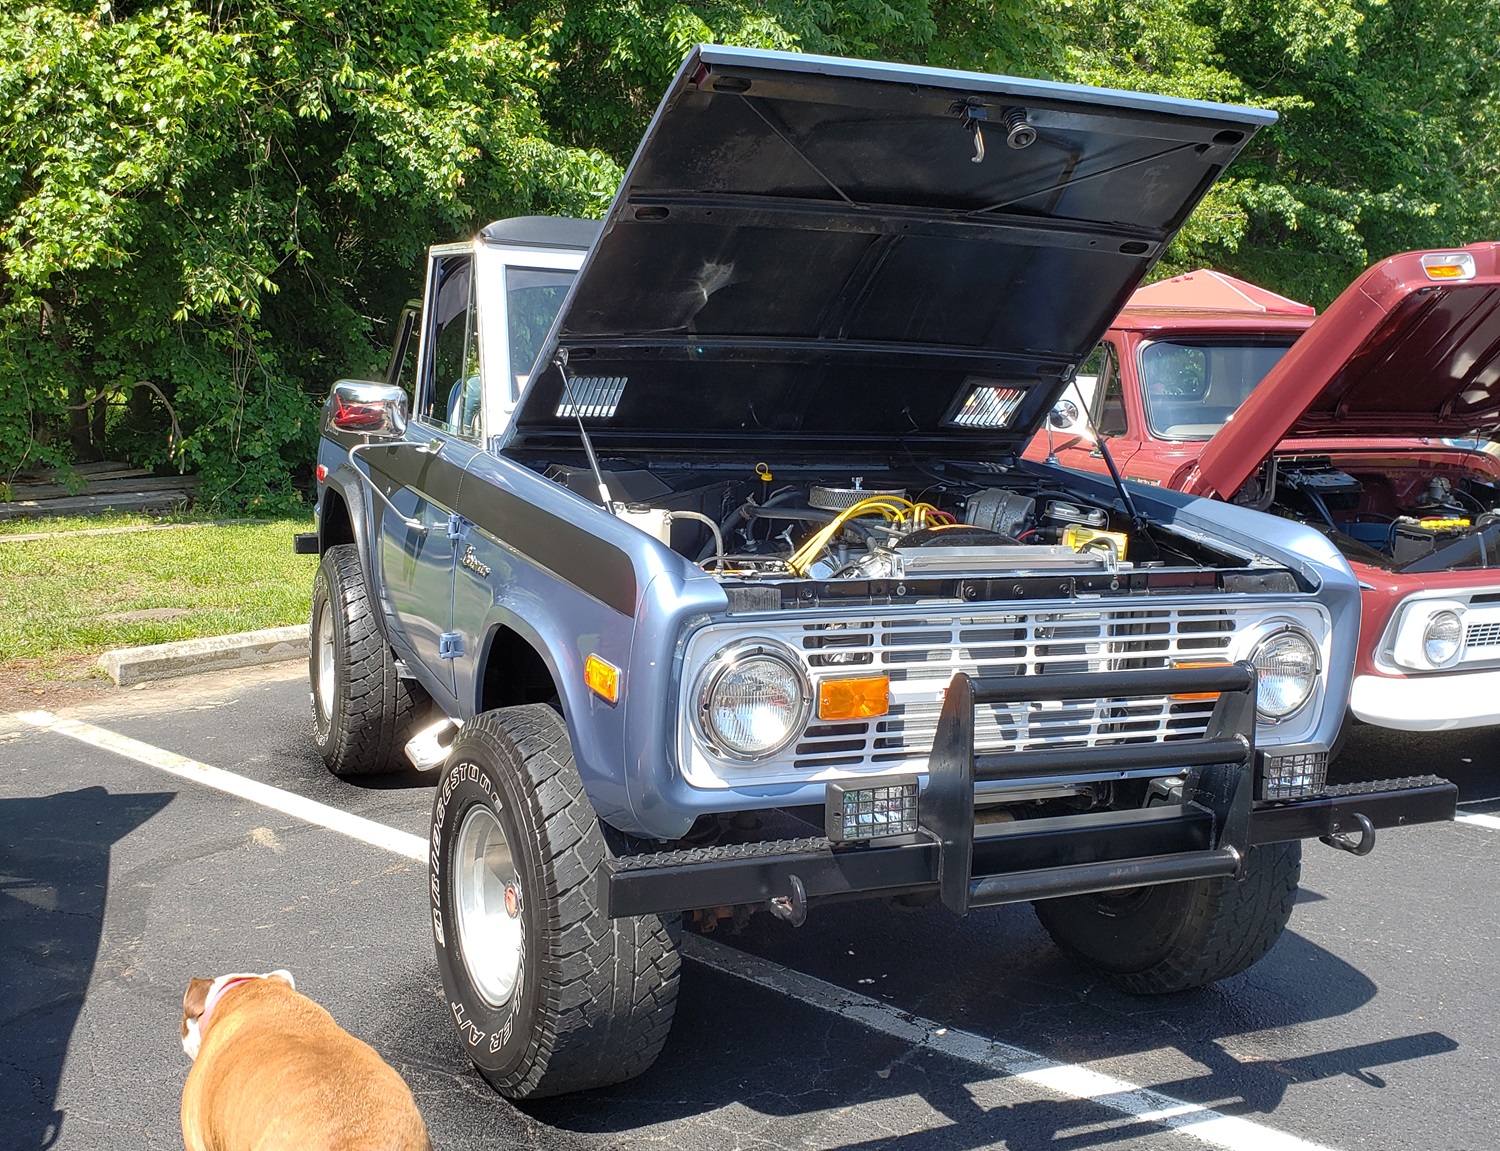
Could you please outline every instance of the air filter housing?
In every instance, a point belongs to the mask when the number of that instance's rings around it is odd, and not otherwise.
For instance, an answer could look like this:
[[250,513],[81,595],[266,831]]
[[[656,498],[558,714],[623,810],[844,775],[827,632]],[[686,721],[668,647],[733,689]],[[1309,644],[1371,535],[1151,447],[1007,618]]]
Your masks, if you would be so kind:
[[854,487],[837,487],[821,485],[811,485],[809,492],[809,504],[814,508],[837,511],[847,508],[863,500],[885,496],[890,497],[905,498],[907,489],[865,489],[856,483]]

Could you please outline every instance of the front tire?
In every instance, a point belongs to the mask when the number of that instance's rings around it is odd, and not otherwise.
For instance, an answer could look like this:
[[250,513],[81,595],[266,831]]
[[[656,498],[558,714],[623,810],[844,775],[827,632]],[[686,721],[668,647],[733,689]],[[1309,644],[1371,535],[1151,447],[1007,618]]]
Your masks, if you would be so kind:
[[1122,990],[1139,995],[1165,994],[1198,988],[1244,970],[1267,953],[1283,932],[1295,901],[1300,874],[1301,842],[1296,840],[1251,848],[1243,879],[1219,878],[1039,901],[1034,904],[1040,922],[1060,948]]
[[562,718],[548,705],[525,705],[485,713],[465,724],[448,758],[434,801],[429,882],[437,960],[450,1015],[473,1063],[500,1094],[516,1100],[578,1091],[627,1080],[649,1069],[665,1043],[675,1008],[680,961],[678,919],[653,916],[609,918],[602,905],[602,877],[607,850],[597,817],[583,792]]
[[329,546],[322,558],[315,578],[312,599],[309,669],[314,718],[314,740],[327,768],[340,777],[400,771],[410,766],[404,755],[404,745],[432,710],[430,698],[418,683],[397,676],[395,660],[375,617],[355,544]]

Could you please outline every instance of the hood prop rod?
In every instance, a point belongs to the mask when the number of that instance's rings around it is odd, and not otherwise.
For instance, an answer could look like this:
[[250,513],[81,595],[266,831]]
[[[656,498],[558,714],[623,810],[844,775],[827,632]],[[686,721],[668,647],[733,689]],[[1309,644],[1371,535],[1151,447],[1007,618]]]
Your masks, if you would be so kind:
[[[1094,421],[1089,406],[1085,404],[1083,409],[1096,445],[1103,459],[1133,527],[1148,547],[1151,559],[1159,558],[1159,552],[1149,531],[1150,521],[1139,511],[1124,484],[1122,476],[1106,442],[1107,438],[1101,435]],[[1070,379],[1082,402],[1082,393],[1077,384],[1076,376]]]
[[616,509],[596,456],[592,443],[582,419],[582,409],[571,386],[571,381],[566,371],[568,354],[566,348],[558,348],[553,361],[561,376],[568,402],[572,405],[587,458],[597,483],[600,497],[604,508],[612,516],[616,514]]

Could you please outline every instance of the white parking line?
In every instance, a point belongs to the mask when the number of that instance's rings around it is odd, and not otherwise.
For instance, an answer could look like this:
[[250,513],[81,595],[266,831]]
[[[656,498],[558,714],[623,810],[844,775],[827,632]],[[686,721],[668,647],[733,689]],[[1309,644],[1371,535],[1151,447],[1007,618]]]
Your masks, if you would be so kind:
[[1492,830],[1500,830],[1500,817],[1485,814],[1458,812],[1455,816],[1455,821],[1482,827]]
[[[1322,1145],[1076,1065],[1060,1063],[1023,1048],[998,1042],[976,1033],[946,1027],[872,998],[699,936],[683,934],[684,954],[706,967],[748,981],[896,1039],[1001,1076],[1021,1080],[1057,1096],[1091,1103],[1124,1115],[1136,1123],[1166,1127],[1224,1151],[1328,1151]],[[427,842],[419,837],[80,721],[62,719],[41,711],[19,714],[22,721],[275,810],[420,862],[427,859]],[[1499,820],[1486,816],[1471,816],[1470,820]]]
[[934,1053],[977,1066],[1001,1076],[1019,1079],[1066,1098],[1088,1101],[1123,1114],[1140,1123],[1165,1126],[1227,1151],[1319,1151],[1322,1146],[1253,1122],[1228,1115],[1080,1066],[1059,1063],[1026,1049],[996,1041],[975,1033],[946,1027],[879,1001],[702,937],[683,934],[684,953],[704,965],[767,988]]
[[427,858],[427,842],[423,838],[353,814],[86,723],[56,717],[45,711],[21,712],[17,718],[35,727],[49,730],[183,778],[250,801],[304,821],[424,863]]

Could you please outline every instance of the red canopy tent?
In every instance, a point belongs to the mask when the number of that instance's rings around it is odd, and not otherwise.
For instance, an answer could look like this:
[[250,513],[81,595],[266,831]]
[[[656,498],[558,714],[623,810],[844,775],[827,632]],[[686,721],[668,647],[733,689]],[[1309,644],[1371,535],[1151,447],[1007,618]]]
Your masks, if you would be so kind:
[[1142,287],[1132,294],[1126,310],[1258,313],[1264,314],[1310,316],[1317,315],[1314,308],[1239,279],[1212,270],[1200,269]]

